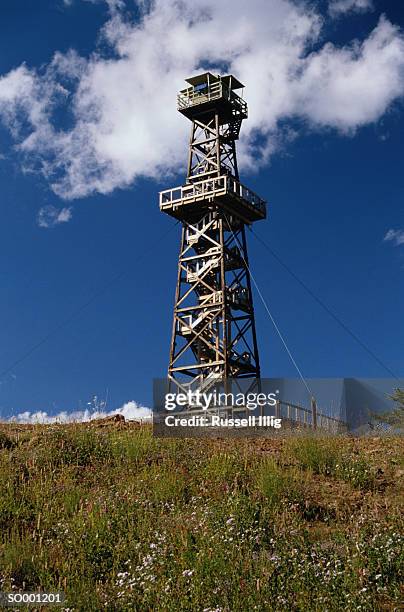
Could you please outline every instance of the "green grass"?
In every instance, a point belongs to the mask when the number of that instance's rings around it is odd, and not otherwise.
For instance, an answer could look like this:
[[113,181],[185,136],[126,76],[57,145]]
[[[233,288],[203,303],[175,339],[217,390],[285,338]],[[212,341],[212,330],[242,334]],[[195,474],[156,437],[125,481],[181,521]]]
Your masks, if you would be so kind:
[[344,448],[339,442],[338,438],[320,439],[313,436],[304,438],[300,437],[296,438],[292,438],[289,442],[289,446],[291,453],[298,461],[301,468],[305,470],[311,470],[314,474],[331,475],[349,483],[354,487],[361,489],[371,489],[378,485],[376,477],[379,468],[373,467],[365,457],[345,452]]
[[65,590],[67,610],[234,611],[288,611],[391,610],[399,607],[403,562],[400,476],[402,480],[403,440],[398,438],[364,439],[305,437],[281,440],[154,440],[149,427],[99,427],[80,425],[25,428],[3,426],[0,437],[0,590]]

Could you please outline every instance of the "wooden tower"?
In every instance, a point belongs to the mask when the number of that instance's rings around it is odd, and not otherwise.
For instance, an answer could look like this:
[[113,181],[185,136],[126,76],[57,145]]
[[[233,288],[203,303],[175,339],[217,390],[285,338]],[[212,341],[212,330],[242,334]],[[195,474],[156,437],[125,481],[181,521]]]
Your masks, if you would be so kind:
[[178,94],[178,110],[192,122],[186,184],[160,193],[160,210],[182,222],[182,229],[168,375],[169,379],[178,382],[188,380],[200,388],[206,388],[217,381],[225,381],[229,378],[260,378],[260,369],[246,240],[245,226],[266,217],[266,203],[239,181],[236,151],[236,142],[239,136],[242,120],[247,118],[247,104],[237,92],[244,87],[234,76],[215,76],[209,72],[187,79],[189,86]]

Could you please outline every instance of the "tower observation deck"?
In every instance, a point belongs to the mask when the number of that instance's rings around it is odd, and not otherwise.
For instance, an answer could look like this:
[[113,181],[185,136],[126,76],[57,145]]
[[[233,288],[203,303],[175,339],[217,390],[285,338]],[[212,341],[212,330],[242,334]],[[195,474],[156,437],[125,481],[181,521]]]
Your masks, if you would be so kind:
[[168,374],[170,380],[196,379],[197,383],[243,377],[260,378],[260,369],[246,240],[245,226],[266,218],[266,204],[259,196],[239,181],[236,146],[242,122],[248,115],[247,104],[239,93],[243,86],[233,75],[216,76],[208,72],[187,79],[188,87],[179,92],[177,99],[177,110],[192,122],[188,158],[188,170],[185,184],[160,192],[160,210],[182,222],[182,231],[174,309],[174,316]]

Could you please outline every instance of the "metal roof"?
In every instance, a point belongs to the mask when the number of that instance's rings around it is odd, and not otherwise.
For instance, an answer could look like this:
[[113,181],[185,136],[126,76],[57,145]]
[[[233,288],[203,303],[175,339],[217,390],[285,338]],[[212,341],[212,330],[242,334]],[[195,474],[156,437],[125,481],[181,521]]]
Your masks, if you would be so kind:
[[244,87],[244,86],[237,78],[232,75],[221,76],[221,81],[226,83],[229,87],[231,90],[240,89]]
[[210,72],[207,72],[185,79],[187,83],[195,87],[195,86],[203,84],[207,82],[212,83],[218,82],[220,80],[223,82],[232,90],[243,88],[244,86],[237,78],[232,75],[221,76],[219,75],[215,76]]

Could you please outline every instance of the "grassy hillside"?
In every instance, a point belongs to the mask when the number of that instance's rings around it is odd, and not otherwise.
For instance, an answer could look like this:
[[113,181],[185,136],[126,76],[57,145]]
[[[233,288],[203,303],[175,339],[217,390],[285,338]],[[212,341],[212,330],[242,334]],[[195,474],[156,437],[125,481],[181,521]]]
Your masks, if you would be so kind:
[[28,427],[0,425],[0,590],[64,589],[67,597],[66,607],[70,610],[194,610],[200,612],[270,610],[394,610],[400,607],[400,569],[403,565],[402,517],[403,438],[325,439],[310,438],[266,440],[153,440],[149,426],[121,424]]

